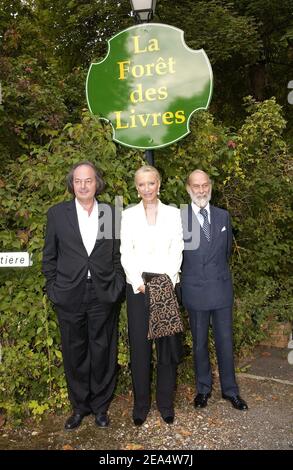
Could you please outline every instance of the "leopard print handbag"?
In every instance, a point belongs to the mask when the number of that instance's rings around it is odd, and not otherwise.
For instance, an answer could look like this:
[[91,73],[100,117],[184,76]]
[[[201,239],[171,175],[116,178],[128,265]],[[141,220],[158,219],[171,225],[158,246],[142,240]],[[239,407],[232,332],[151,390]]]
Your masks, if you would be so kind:
[[180,315],[180,309],[170,277],[166,274],[143,273],[143,278],[146,284],[146,289],[145,294],[147,306],[149,314],[149,322],[148,339],[154,339],[166,336],[171,336],[183,331],[183,324]]

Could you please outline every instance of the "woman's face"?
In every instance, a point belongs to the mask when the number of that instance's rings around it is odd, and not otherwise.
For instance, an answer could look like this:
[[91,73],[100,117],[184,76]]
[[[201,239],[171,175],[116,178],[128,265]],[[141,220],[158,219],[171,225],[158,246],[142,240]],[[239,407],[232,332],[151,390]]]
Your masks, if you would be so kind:
[[142,172],[137,174],[136,179],[136,187],[139,194],[144,202],[149,204],[157,202],[157,195],[159,191],[160,186],[160,182],[159,182],[156,174],[152,172]]

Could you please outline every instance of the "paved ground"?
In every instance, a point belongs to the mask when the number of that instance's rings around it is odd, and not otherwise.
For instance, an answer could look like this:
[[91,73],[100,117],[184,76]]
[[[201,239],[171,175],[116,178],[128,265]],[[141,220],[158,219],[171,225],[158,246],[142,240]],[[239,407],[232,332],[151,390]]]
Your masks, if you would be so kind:
[[283,349],[279,348],[271,348],[264,346],[259,346],[255,351],[252,357],[246,359],[241,361],[241,367],[247,365],[247,372],[254,375],[277,379],[286,380],[293,382],[293,365],[289,365],[287,358],[290,350],[286,348]]
[[43,419],[41,423],[28,422],[19,429],[11,430],[4,427],[0,428],[0,449],[105,450],[241,450],[293,450],[293,365],[288,365],[287,356],[289,350],[264,347],[258,347],[253,356],[238,364],[246,371],[237,375],[242,397],[248,401],[249,410],[245,412],[235,410],[230,403],[221,398],[218,379],[216,376],[214,390],[207,409],[195,410],[192,405],[194,392],[191,386],[182,385],[178,387],[176,401],[176,418],[173,425],[166,425],[161,419],[154,405],[144,425],[137,429],[132,423],[131,414],[132,395],[116,397],[110,409],[111,426],[106,429],[98,429],[94,424],[93,416],[86,417],[79,429],[66,433],[63,428],[66,415],[50,415]]

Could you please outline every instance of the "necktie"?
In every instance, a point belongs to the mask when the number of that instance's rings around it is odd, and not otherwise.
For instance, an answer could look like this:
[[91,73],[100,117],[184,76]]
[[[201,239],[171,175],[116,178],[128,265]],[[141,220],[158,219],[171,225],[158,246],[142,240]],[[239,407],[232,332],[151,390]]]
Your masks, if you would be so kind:
[[203,216],[204,220],[202,228],[204,232],[205,236],[208,242],[209,240],[210,242],[210,226],[208,218],[208,213],[206,209],[205,208],[201,208],[200,210],[200,214]]

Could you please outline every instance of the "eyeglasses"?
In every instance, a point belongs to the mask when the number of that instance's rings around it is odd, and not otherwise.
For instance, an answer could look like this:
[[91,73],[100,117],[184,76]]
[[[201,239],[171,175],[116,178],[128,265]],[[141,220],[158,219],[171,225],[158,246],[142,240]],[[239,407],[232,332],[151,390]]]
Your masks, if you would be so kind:
[[88,178],[86,179],[74,179],[74,184],[77,185],[82,185],[84,183],[86,185],[91,185],[93,181],[93,179],[92,178]]

